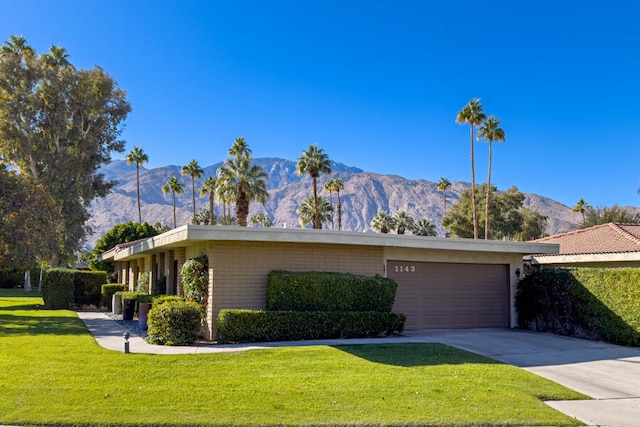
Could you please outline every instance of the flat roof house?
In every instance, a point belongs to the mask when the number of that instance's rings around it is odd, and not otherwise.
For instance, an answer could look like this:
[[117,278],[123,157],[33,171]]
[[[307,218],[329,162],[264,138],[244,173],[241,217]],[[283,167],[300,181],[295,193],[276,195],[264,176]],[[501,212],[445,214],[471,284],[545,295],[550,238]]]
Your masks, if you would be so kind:
[[209,282],[207,322],[209,339],[215,339],[215,323],[219,310],[226,308],[249,309],[266,309],[267,274],[272,270],[340,272],[373,276],[380,275],[395,279],[399,285],[393,310],[407,315],[406,329],[509,327],[516,323],[513,301],[524,254],[553,254],[558,252],[558,244],[477,240],[303,229],[262,228],[186,225],[154,237],[115,247],[102,255],[102,260],[115,261],[119,282],[127,284],[132,290],[140,273],[149,272],[152,282],[166,276],[167,294],[179,294],[181,290],[179,270],[186,260],[206,253],[209,261]]

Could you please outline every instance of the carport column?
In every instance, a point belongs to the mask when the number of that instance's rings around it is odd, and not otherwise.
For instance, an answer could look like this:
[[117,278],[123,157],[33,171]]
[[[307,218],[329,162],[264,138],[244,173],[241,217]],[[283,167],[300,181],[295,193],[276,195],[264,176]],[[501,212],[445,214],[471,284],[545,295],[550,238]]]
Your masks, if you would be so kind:
[[132,284],[135,284],[138,270],[138,261],[136,260],[130,260],[130,265],[127,284],[128,286],[128,290],[131,291],[135,290],[135,286],[132,286]]
[[177,295],[183,295],[183,289],[181,277],[180,270],[182,266],[186,261],[186,248],[179,248],[174,251],[175,256],[178,261],[178,271],[176,272],[177,276]]
[[172,284],[174,283],[176,271],[175,273],[174,269],[174,250],[168,250],[165,255],[165,267],[164,274],[166,278],[166,294],[171,294]]
[[157,266],[156,268],[157,260],[157,256],[158,255],[154,254],[150,256],[150,262],[148,267],[149,277],[149,290],[150,292],[153,288],[154,284],[157,280],[158,279],[157,272]]
[[206,319],[206,323],[208,331],[208,338],[212,342],[215,338],[215,322],[213,317],[213,313],[214,277],[214,272],[213,268],[214,260],[214,254],[213,245],[210,243],[207,253],[209,267],[208,272],[208,287],[207,298]]

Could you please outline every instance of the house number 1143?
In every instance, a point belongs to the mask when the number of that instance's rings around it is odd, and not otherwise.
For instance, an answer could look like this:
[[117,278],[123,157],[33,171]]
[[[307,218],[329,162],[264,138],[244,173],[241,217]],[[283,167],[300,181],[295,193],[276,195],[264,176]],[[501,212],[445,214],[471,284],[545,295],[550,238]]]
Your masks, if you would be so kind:
[[416,266],[414,265],[396,265],[395,268],[395,272],[398,273],[414,273],[416,270]]

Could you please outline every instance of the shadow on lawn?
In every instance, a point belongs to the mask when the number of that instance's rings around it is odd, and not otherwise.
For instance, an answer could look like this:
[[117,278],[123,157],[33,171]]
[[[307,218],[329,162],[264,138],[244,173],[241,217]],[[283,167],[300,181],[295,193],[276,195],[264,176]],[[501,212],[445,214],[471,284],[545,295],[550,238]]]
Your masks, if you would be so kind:
[[409,367],[443,365],[453,365],[473,363],[478,364],[502,364],[501,362],[472,353],[442,344],[426,343],[399,343],[394,344],[354,345],[345,345],[335,346],[334,348],[371,362],[404,367]]
[[[87,333],[87,329],[79,319],[66,317],[54,316],[18,316],[2,313],[0,316],[0,335],[78,335]],[[3,307],[2,311],[6,310]]]

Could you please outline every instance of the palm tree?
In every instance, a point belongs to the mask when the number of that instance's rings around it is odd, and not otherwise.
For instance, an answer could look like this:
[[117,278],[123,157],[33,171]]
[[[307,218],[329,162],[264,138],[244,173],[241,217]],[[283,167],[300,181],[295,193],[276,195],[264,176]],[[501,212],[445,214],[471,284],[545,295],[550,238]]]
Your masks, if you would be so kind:
[[134,146],[133,150],[126,155],[126,159],[127,165],[136,164],[137,193],[138,209],[139,219],[138,223],[142,223],[141,218],[141,207],[140,190],[139,173],[139,169],[144,163],[148,162],[148,156],[142,149],[137,146]]
[[375,215],[370,224],[371,229],[387,234],[390,230],[395,228],[395,223],[394,218],[385,212],[381,211]]
[[318,148],[317,144],[310,144],[308,151],[303,151],[297,163],[297,173],[300,175],[309,174],[313,181],[314,218],[313,223],[313,228],[320,229],[322,228],[322,224],[319,218],[319,211],[317,189],[317,179],[321,173],[331,174],[331,169],[330,160],[324,150]]
[[415,225],[412,230],[412,234],[419,236],[435,236],[437,235],[435,227],[435,224],[434,224],[426,218],[421,218]]
[[505,133],[503,129],[499,127],[501,122],[491,115],[481,126],[478,131],[478,139],[483,139],[484,141],[488,141],[489,145],[488,176],[487,185],[488,191],[486,192],[485,213],[485,240],[488,240],[489,236],[489,213],[491,189],[492,148],[492,142],[505,142]]
[[0,56],[4,58],[9,55],[15,55],[27,57],[31,58],[35,57],[35,51],[27,42],[23,36],[19,36],[11,35],[9,41],[5,41],[0,49]]
[[442,177],[438,183],[437,182],[436,187],[438,190],[443,192],[443,216],[446,215],[446,192],[451,186],[452,185],[450,181],[446,178]]
[[193,216],[196,217],[195,194],[195,179],[201,177],[204,173],[203,169],[199,165],[197,161],[194,158],[190,163],[185,166],[181,167],[181,173],[183,176],[188,175],[191,177],[192,183],[192,192],[193,212]]
[[[322,228],[323,223],[332,221],[333,213],[333,208],[327,200],[321,196],[319,196],[314,200],[313,196],[308,196],[302,203],[296,211],[300,217],[300,223],[303,228],[308,224],[314,222],[314,218],[317,218]],[[314,229],[318,229],[318,227],[314,227]]]
[[267,228],[272,227],[273,223],[272,219],[267,216],[262,212],[253,215],[249,218],[249,222],[253,225],[259,225],[264,228]]
[[471,193],[472,199],[472,209],[474,232],[474,239],[478,239],[478,229],[477,208],[475,196],[475,182],[474,149],[474,127],[479,126],[487,116],[482,112],[483,108],[480,104],[480,99],[472,99],[458,114],[456,120],[458,124],[470,124],[471,163],[472,181]]
[[338,230],[341,230],[342,220],[342,208],[340,196],[340,191],[344,189],[344,185],[341,179],[339,178],[335,178],[337,179],[333,179],[334,183],[333,187],[337,194],[337,206],[338,226]]
[[217,184],[217,179],[213,176],[208,176],[204,181],[200,189],[200,196],[209,195],[209,216],[210,214],[209,223],[211,225],[215,225],[214,202],[216,192]]
[[180,183],[174,175],[167,183],[162,189],[163,194],[167,194],[171,190],[173,197],[173,210],[174,224],[174,228],[177,228],[176,207],[176,194],[181,194],[185,184]]
[[414,219],[405,211],[398,211],[394,216],[394,227],[399,235],[404,234],[406,230],[412,230],[415,224]]
[[227,159],[224,165],[218,169],[218,181],[223,200],[232,201],[236,201],[236,210],[237,222],[239,226],[247,227],[247,219],[249,212],[250,202],[254,201],[258,201],[264,204],[269,195],[266,186],[266,182],[268,175],[261,166],[253,165],[250,155],[240,155],[233,158]]
[[240,156],[251,156],[252,151],[249,147],[247,142],[246,142],[244,137],[239,137],[235,139],[233,144],[228,151],[228,158],[232,158]]
[[583,225],[585,222],[585,211],[591,208],[591,206],[588,202],[581,198],[576,204],[572,210],[572,212],[577,213],[581,213],[583,218]]
[[41,56],[46,66],[56,69],[69,66],[71,64],[68,60],[69,55],[65,48],[59,46],[51,45],[49,52]]
[[[328,191],[330,194],[330,203],[333,211],[333,191],[335,191],[335,180],[333,179],[329,179],[324,185],[323,189],[325,190],[323,191]],[[332,229],[334,229],[334,224],[335,226],[333,215],[332,213],[332,220],[331,218],[332,225]]]

